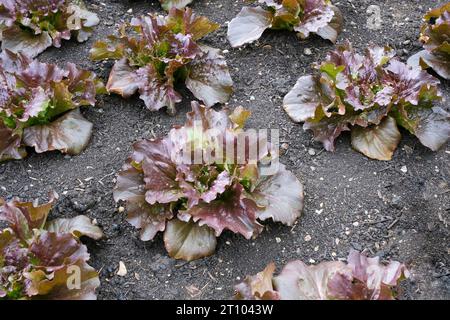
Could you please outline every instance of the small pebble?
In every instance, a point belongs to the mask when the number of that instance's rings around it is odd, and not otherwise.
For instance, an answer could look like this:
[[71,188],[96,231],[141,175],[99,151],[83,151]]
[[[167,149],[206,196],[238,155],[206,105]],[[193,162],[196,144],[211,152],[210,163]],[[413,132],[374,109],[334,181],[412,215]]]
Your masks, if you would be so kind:
[[121,277],[124,277],[127,273],[127,269],[123,261],[119,261],[119,268],[116,274]]
[[305,48],[304,50],[304,54],[308,56],[312,55],[313,54],[311,49],[309,48]]

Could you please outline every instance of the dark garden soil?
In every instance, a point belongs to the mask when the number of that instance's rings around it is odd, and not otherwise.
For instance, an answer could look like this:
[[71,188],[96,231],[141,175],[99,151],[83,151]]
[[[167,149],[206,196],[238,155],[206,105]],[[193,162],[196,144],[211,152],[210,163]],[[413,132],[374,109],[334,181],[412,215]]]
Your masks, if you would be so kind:
[[[416,138],[404,132],[402,143],[391,162],[372,161],[351,149],[348,134],[338,139],[336,153],[328,153],[285,114],[281,107],[282,99],[300,76],[310,72],[310,64],[322,58],[334,45],[317,37],[300,42],[292,32],[266,32],[259,41],[242,49],[232,49],[226,39],[226,24],[241,10],[244,0],[196,0],[192,6],[195,11],[221,24],[221,29],[206,39],[207,44],[224,50],[235,82],[235,93],[229,104],[230,109],[241,105],[253,111],[247,128],[281,129],[281,141],[284,145],[282,160],[304,184],[306,189],[306,206],[302,216],[293,228],[271,223],[258,239],[249,241],[240,236],[226,232],[220,237],[216,254],[208,258],[188,263],[170,259],[165,251],[161,235],[148,244],[140,241],[135,230],[124,220],[112,198],[115,175],[129,155],[131,144],[138,139],[163,135],[175,124],[183,124],[191,96],[182,91],[186,98],[175,117],[168,116],[164,111],[153,113],[147,111],[139,97],[126,100],[114,95],[101,98],[97,108],[82,110],[86,117],[96,125],[90,146],[80,155],[75,157],[65,156],[57,152],[40,155],[33,153],[24,161],[9,162],[0,165],[0,197],[45,198],[51,189],[60,193],[60,201],[51,216],[66,217],[83,214],[96,219],[105,232],[106,239],[98,242],[86,241],[91,253],[91,264],[99,270],[101,275],[100,299],[224,299],[232,297],[234,285],[247,274],[255,274],[273,260],[280,267],[292,259],[301,259],[309,263],[345,258],[350,248],[365,250],[368,254],[406,262],[412,271],[413,279],[405,283],[401,297],[405,299],[450,299],[450,144],[445,145],[441,151],[434,153],[422,146]],[[343,0],[334,2],[342,11],[346,19],[344,31],[339,40],[349,39],[356,47],[363,49],[371,42],[393,46],[403,60],[421,48],[417,40],[422,16],[430,8],[441,5],[446,1],[426,0]],[[84,44],[65,42],[62,49],[48,49],[40,59],[60,63],[71,61],[96,72],[106,80],[111,64],[89,62],[88,52],[94,40],[103,38],[134,15],[161,10],[158,1],[93,0],[88,2],[91,9],[99,14],[102,20],[92,39]],[[373,4],[381,6],[382,20],[381,30],[368,30],[366,9]],[[124,261],[129,273],[124,278],[116,275],[119,261]],[[450,94],[450,83],[443,81],[442,89],[448,100]]]

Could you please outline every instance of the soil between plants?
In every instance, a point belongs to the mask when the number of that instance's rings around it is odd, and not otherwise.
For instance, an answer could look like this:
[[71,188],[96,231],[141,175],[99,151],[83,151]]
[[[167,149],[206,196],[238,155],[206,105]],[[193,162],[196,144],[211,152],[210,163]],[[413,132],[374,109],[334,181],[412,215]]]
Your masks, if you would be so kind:
[[[101,286],[98,291],[99,299],[227,299],[233,296],[233,286],[247,275],[259,272],[271,261],[276,262],[279,271],[284,264],[296,258],[311,263],[345,258],[351,247],[385,259],[394,259],[407,263],[414,277],[402,285],[401,299],[450,299],[450,144],[434,153],[422,146],[416,138],[403,131],[403,139],[391,162],[372,161],[352,150],[348,134],[338,140],[336,153],[325,152],[300,125],[292,123],[281,107],[283,98],[300,76],[311,72],[310,64],[323,58],[334,45],[317,37],[302,41],[290,32],[266,32],[258,42],[240,49],[232,49],[226,39],[226,25],[246,3],[234,0],[195,0],[191,7],[197,12],[221,24],[220,30],[205,39],[204,43],[224,50],[235,84],[235,93],[227,107],[233,108],[241,105],[253,111],[247,128],[280,130],[281,142],[286,144],[281,161],[304,183],[306,191],[306,206],[303,214],[294,228],[267,222],[267,229],[255,240],[250,241],[226,231],[219,239],[215,256],[188,263],[171,259],[165,251],[161,234],[149,243],[140,242],[137,232],[123,218],[112,198],[115,176],[130,153],[132,143],[138,139],[165,135],[174,124],[183,124],[193,97],[183,90],[184,99],[175,117],[168,116],[164,111],[151,113],[137,97],[126,100],[114,95],[101,97],[97,108],[84,109],[83,114],[95,125],[93,138],[88,148],[80,156],[72,157],[58,153],[36,154],[32,152],[26,160],[0,164],[0,197],[18,196],[26,199],[45,198],[51,189],[60,193],[60,199],[50,218],[67,217],[83,214],[96,219],[106,234],[106,239],[98,242],[84,240],[91,253],[91,265],[100,270]],[[445,1],[421,0],[334,0],[345,16],[345,28],[338,41],[350,40],[356,48],[363,49],[371,42],[393,46],[403,60],[422,48],[417,40],[422,17],[428,9],[442,5]],[[88,52],[94,41],[103,38],[133,16],[155,11],[162,12],[157,1],[92,0],[86,3],[101,16],[101,23],[88,43],[65,42],[61,49],[49,49],[39,57],[44,61],[62,63],[72,61],[83,67],[94,71],[106,80],[112,63],[94,63],[89,61]],[[382,25],[380,30],[369,30],[367,26],[367,9],[371,4],[381,7]],[[115,274],[119,261],[124,261],[129,273],[123,278]],[[442,80],[442,91],[448,100],[450,93],[449,82]],[[304,49],[310,49],[312,54],[306,55]]]

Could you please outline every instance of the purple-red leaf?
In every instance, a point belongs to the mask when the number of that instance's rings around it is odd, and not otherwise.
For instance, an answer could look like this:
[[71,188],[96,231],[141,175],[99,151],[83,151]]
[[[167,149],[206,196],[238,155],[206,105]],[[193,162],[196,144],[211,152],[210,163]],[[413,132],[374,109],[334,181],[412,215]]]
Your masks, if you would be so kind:
[[25,241],[32,237],[32,229],[42,229],[52,208],[54,203],[57,198],[57,194],[50,194],[50,199],[47,203],[40,205],[37,201],[33,202],[23,202],[18,199],[13,199],[12,201],[3,203],[0,200],[0,220],[6,221],[14,231],[17,237]]
[[223,199],[218,199],[208,203],[202,203],[188,210],[185,214],[191,217],[194,221],[198,221],[200,225],[207,225],[215,230],[217,236],[220,236],[223,230],[226,229],[241,234],[248,239],[255,237],[261,232],[263,228],[257,221],[257,207],[254,201],[243,197],[243,188],[240,184],[236,184],[223,195]]
[[230,98],[233,92],[233,84],[225,58],[220,54],[220,50],[209,47],[203,46],[204,56],[201,58],[192,62],[189,74],[186,80],[186,87],[193,93],[195,97],[204,102],[206,106],[212,106],[218,103],[226,103]]
[[165,82],[159,79],[156,71],[152,65],[148,65],[137,70],[136,74],[139,79],[139,87],[140,97],[144,102],[148,109],[152,111],[156,111],[166,106],[169,114],[175,114],[176,110],[175,105],[183,100],[182,98],[170,82]]
[[0,162],[3,161],[15,159],[23,159],[26,155],[25,150],[21,146],[21,137],[17,134],[11,129],[7,127],[2,123],[0,121]]
[[177,219],[173,219],[167,223],[167,227],[164,233],[164,241],[166,249],[172,258],[190,261],[205,257],[213,254],[215,250],[217,241],[213,230],[207,226],[200,226],[196,223],[192,222],[184,222]]
[[122,58],[122,59],[116,62],[115,63],[111,71],[106,87],[108,91],[118,94],[125,98],[131,97],[132,95],[136,93],[139,87],[138,76],[133,68],[129,66],[126,58]]
[[401,139],[401,134],[398,128],[395,119],[388,117],[383,120],[381,124],[376,126],[365,128],[357,127],[353,128],[351,135],[353,148],[370,158],[378,160],[391,160],[392,156],[398,145]]
[[73,235],[78,238],[85,236],[95,240],[98,240],[104,237],[103,233],[99,227],[93,224],[91,220],[86,216],[81,215],[74,218],[67,219],[63,218],[56,219],[51,221],[47,223],[45,228],[50,232],[59,233],[69,233]]
[[25,129],[24,133],[23,142],[26,146],[34,147],[37,153],[41,153],[56,150],[73,155],[80,154],[87,146],[91,137],[92,133],[93,124],[86,120],[81,114],[79,109],[75,109],[56,120],[50,124],[33,126]]
[[318,106],[321,102],[321,98],[319,94],[320,89],[316,88],[320,85],[316,77],[310,75],[306,76],[300,77],[293,88],[285,97],[283,103],[284,109],[294,122],[304,122],[314,117]]
[[331,279],[338,274],[344,279],[351,278],[351,274],[344,263],[340,262],[323,262],[317,265],[308,266],[301,261],[294,261],[287,264],[283,269],[279,276],[276,276],[273,281],[277,292],[282,300],[327,300],[332,298],[329,294],[328,286]]
[[278,292],[275,291],[273,287],[273,275],[276,268],[274,263],[270,263],[266,268],[266,269],[259,273],[254,276],[247,276],[243,282],[235,286],[235,299],[242,300],[279,300],[280,298]]
[[254,193],[255,198],[258,205],[263,208],[258,210],[257,214],[259,220],[265,220],[271,218],[273,221],[282,223],[289,226],[293,226],[295,222],[300,216],[303,209],[304,190],[303,186],[294,174],[286,169],[284,165],[280,164],[278,171],[274,176],[263,176],[257,183]]
[[14,26],[9,28],[2,31],[2,50],[9,50],[16,53],[21,52],[25,53],[31,57],[35,57],[44,51],[52,45],[52,39],[48,33],[49,32],[43,32],[39,35],[35,35],[27,31],[22,30],[18,27]]
[[126,201],[128,214],[127,221],[137,229],[139,229],[141,234],[141,240],[146,241],[152,240],[158,232],[166,230],[166,220],[172,218],[172,215],[168,207],[163,205],[151,205],[145,201],[145,185],[143,172],[130,165],[126,165],[117,178],[117,184],[114,190],[114,197],[115,201]]
[[260,7],[250,8],[252,7],[244,7],[241,11],[228,25],[228,39],[232,47],[238,47],[244,44],[253,42],[259,39],[265,31],[272,26],[273,17],[272,13]]

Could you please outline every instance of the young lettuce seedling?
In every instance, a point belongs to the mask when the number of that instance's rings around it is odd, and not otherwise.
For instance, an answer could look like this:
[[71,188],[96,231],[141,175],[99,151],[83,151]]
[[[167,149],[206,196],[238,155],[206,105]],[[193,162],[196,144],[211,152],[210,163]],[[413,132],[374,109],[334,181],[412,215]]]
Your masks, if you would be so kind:
[[233,83],[225,59],[217,49],[198,44],[197,41],[220,27],[203,16],[196,17],[190,8],[184,10],[172,9],[167,16],[152,14],[132,19],[131,23],[124,24],[119,30],[119,35],[110,35],[106,41],[97,41],[91,51],[91,57],[94,61],[111,59],[116,61],[112,69],[106,86],[109,91],[127,98],[139,91],[141,98],[149,110],[155,111],[167,106],[170,115],[176,112],[175,105],[183,100],[175,88],[178,85],[184,83],[194,96],[205,103],[209,107],[217,103],[224,103],[228,101],[233,91]]
[[64,69],[52,64],[42,63],[37,60],[33,60],[21,53],[15,54],[8,50],[4,50],[0,55],[0,161],[25,158],[26,154],[25,147],[32,147],[39,153],[56,150],[75,155],[81,153],[89,142],[92,132],[92,124],[81,115],[78,107],[85,106],[95,106],[97,94],[106,93],[104,86],[94,73],[79,69],[73,63],[68,63]]
[[392,300],[396,298],[399,283],[410,275],[405,265],[393,260],[387,264],[381,263],[379,257],[370,258],[352,249],[347,259],[347,263],[340,261],[325,262],[309,266],[299,260],[288,263],[278,276],[274,276],[275,264],[271,264],[263,271],[253,276],[249,276],[241,283],[235,287],[235,298],[245,300]]
[[351,131],[352,144],[355,149],[370,158],[381,160],[391,160],[401,138],[398,124],[416,136],[422,144],[434,151],[438,150],[450,137],[450,113],[435,104],[443,99],[438,88],[439,80],[417,67],[411,67],[399,61],[391,48],[371,45],[367,48],[364,55],[358,54],[348,42],[328,54],[324,62],[315,66],[317,74],[300,77],[294,87],[284,98],[284,109],[295,122],[304,122],[304,129],[312,131],[316,140],[322,142],[326,150],[334,152],[336,139],[345,131]]
[[82,0],[2,0],[0,3],[0,39],[2,43],[2,49],[7,49],[15,53],[22,52],[26,53],[29,57],[35,57],[49,47],[60,47],[62,40],[69,40],[74,34],[78,42],[85,42],[91,35],[95,26],[99,24],[99,18],[95,13],[88,11]]
[[244,7],[238,15],[229,23],[228,30],[228,38],[232,47],[238,47],[258,40],[266,29],[295,31],[303,39],[307,38],[311,33],[319,36],[334,43],[342,29],[343,22],[343,18],[339,9],[328,0],[258,0],[264,7],[259,6],[255,7]]
[[164,232],[164,242],[170,256],[177,259],[194,260],[213,254],[216,246],[216,239],[225,229],[240,234],[249,239],[258,235],[264,228],[258,221],[270,219],[292,226],[300,215],[303,208],[303,187],[294,174],[289,171],[281,164],[276,172],[269,174],[263,174],[263,161],[274,159],[276,154],[267,139],[250,140],[242,129],[249,115],[244,109],[238,108],[231,114],[226,110],[216,111],[192,102],[193,111],[187,114],[186,125],[174,127],[167,136],[153,140],[143,140],[134,144],[132,154],[118,176],[114,195],[115,201],[125,201],[128,211],[128,221],[135,227],[141,230],[141,240],[146,241],[152,240],[158,232]]
[[419,65],[425,69],[431,68],[438,74],[445,79],[450,79],[450,45],[449,41],[450,35],[450,2],[439,8],[432,10],[425,15],[424,22],[421,29],[420,40],[424,46],[424,50],[411,57],[408,61],[408,64],[415,66]]
[[89,255],[86,246],[81,243],[79,238],[85,236],[97,240],[103,237],[102,231],[85,216],[79,216],[69,219],[46,220],[58,195],[52,194],[49,203],[40,205],[36,202],[24,202],[15,198],[8,202],[0,197],[0,221],[5,221],[8,225],[7,229],[0,230],[0,300],[37,299],[54,300],[91,300],[96,299],[95,289],[100,285],[99,275],[95,269],[88,265]]

